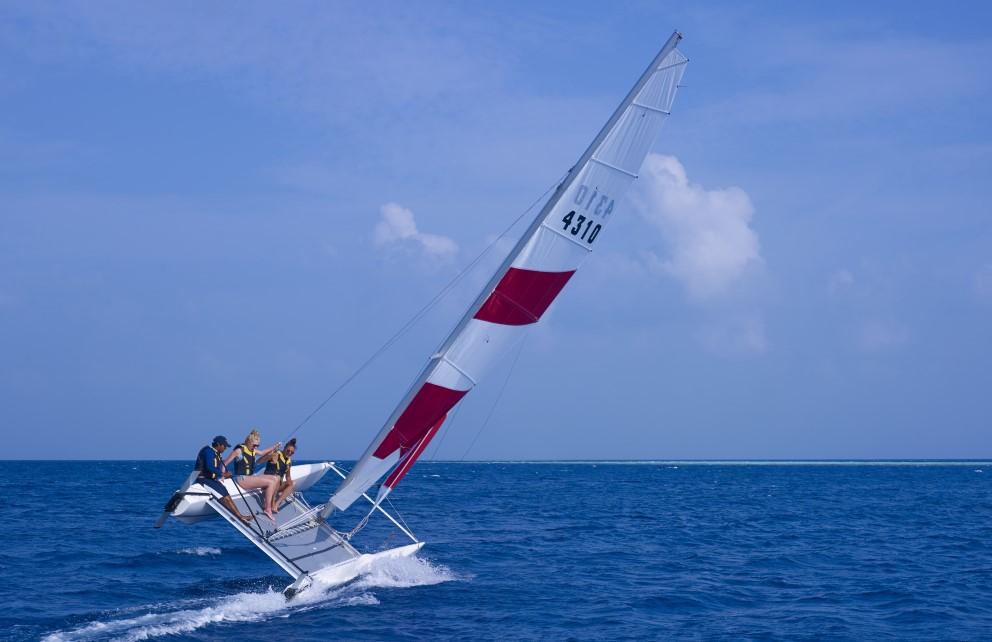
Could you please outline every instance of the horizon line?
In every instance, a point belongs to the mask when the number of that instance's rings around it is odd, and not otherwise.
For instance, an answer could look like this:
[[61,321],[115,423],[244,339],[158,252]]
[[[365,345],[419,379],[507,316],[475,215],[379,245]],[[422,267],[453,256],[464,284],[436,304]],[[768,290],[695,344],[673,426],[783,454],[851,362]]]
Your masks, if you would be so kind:
[[[977,465],[992,464],[992,457],[988,458],[839,458],[817,459],[796,458],[768,459],[743,458],[739,459],[632,459],[617,458],[597,459],[584,458],[576,459],[530,459],[524,458],[494,459],[452,460],[441,459],[421,460],[417,464],[611,464],[615,465],[644,464],[662,465],[667,464],[696,465],[849,465],[853,464],[872,465],[890,465],[897,464],[912,465],[933,464],[956,465]],[[0,462],[32,462],[36,463],[53,462],[67,463],[72,462],[187,462],[187,458],[154,459],[144,458],[97,459],[93,458],[50,458],[46,459],[25,458],[21,459],[0,459]],[[300,459],[300,463],[324,461],[341,462],[353,462],[357,459],[312,459]]]

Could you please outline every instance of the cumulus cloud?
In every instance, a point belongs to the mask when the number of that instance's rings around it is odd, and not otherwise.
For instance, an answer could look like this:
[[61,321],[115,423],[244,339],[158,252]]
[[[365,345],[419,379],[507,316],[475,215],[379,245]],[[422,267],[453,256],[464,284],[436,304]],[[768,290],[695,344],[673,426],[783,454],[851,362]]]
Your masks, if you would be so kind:
[[418,230],[412,211],[396,203],[386,203],[380,208],[381,218],[374,228],[374,239],[377,247],[385,247],[399,245],[417,248],[425,257],[442,260],[452,258],[458,251],[458,244],[449,237],[433,234],[425,233]]
[[672,250],[668,258],[651,257],[651,267],[677,278],[695,299],[712,299],[728,292],[743,277],[747,270],[762,263],[758,236],[750,226],[754,208],[748,195],[737,186],[710,190],[689,181],[684,167],[676,157],[650,154],[644,164],[634,197],[635,206],[646,220],[659,229]]

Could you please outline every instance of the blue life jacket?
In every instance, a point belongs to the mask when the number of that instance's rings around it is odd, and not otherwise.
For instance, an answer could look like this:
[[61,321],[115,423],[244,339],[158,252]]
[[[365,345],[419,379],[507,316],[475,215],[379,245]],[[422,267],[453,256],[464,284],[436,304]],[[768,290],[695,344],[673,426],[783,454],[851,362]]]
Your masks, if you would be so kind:
[[198,478],[215,479],[222,477],[223,467],[219,453],[212,446],[204,446],[198,454],[195,465],[195,470],[200,472]]

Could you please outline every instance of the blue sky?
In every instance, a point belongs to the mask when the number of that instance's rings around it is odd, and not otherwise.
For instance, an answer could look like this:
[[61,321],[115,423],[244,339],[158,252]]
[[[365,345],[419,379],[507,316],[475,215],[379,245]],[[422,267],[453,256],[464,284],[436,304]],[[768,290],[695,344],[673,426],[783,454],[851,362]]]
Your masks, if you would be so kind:
[[[527,342],[488,425],[479,433],[508,374],[512,355],[470,396],[428,458],[990,458],[992,334],[992,171],[990,10],[984,4],[880,3],[781,4],[603,3],[436,3],[239,5],[32,2],[0,6],[0,421],[9,458],[191,458],[204,440],[220,432],[235,440],[260,425],[265,443],[282,437],[571,165],[674,27],[683,31],[690,64],[675,109],[632,196],[593,254]],[[494,256],[300,432],[302,458],[357,457],[500,258]]]

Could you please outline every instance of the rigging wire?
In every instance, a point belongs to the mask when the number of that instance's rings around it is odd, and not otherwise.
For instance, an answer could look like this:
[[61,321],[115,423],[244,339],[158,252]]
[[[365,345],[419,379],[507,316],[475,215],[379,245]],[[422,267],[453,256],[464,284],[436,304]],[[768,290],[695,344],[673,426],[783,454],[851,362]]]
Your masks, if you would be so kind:
[[411,533],[413,532],[399,511],[387,496],[385,499],[386,502],[394,513],[395,513],[399,520],[407,530]]
[[537,205],[544,200],[567,175],[567,173],[556,181],[515,219],[464,268],[427,303],[419,310],[398,330],[339,385],[308,415],[287,435],[286,440],[292,437],[335,397],[340,392],[380,356],[406,333],[460,282],[495,246],[514,227]]
[[512,374],[523,350],[527,336],[526,333],[521,340],[513,360],[498,394],[485,419],[466,450],[459,461],[464,461],[480,436],[489,423],[506,389]]

